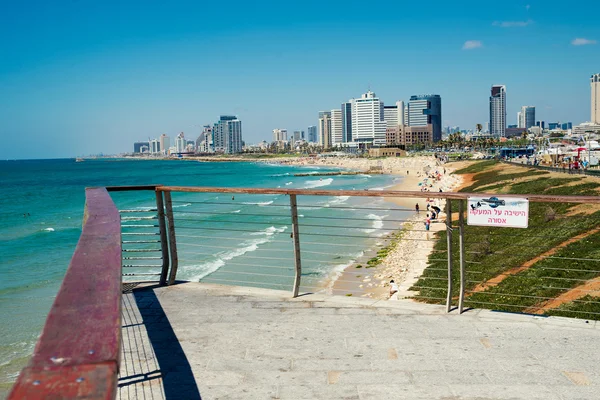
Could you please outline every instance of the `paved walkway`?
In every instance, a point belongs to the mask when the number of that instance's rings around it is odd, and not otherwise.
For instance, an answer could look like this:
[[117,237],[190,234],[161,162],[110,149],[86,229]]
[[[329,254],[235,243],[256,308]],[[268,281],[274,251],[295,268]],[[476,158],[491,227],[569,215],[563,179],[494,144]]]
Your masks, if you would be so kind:
[[137,288],[125,294],[123,302],[123,330],[124,348],[119,386],[119,398],[154,399],[375,399],[598,399],[600,391],[600,376],[598,343],[600,339],[600,322],[551,317],[547,318],[477,310],[458,315],[456,311],[446,315],[443,307],[404,301],[386,301],[317,295],[306,295],[292,300],[288,292],[197,283],[185,283],[169,287]]

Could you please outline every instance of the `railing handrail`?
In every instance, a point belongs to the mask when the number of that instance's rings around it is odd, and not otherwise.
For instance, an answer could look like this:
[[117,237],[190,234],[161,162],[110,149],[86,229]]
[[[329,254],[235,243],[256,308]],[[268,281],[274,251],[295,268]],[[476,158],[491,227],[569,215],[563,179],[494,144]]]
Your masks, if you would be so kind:
[[116,394],[121,338],[121,246],[120,217],[117,209],[105,188],[86,189],[86,202],[82,233],[64,279],[50,311],[30,362],[22,371],[8,399],[37,398],[67,398],[112,399]]
[[[376,190],[324,190],[302,189],[281,189],[259,188],[239,188],[217,187],[172,186],[160,186],[156,186],[156,191],[165,192],[184,192],[207,193],[260,194],[298,195],[317,196],[341,196],[374,197],[440,198],[444,199],[463,200],[472,196],[476,197],[487,196],[497,196],[497,193],[435,192]],[[502,194],[502,198],[526,198],[531,201],[537,202],[600,203],[600,196],[595,196],[541,195],[533,194]]]

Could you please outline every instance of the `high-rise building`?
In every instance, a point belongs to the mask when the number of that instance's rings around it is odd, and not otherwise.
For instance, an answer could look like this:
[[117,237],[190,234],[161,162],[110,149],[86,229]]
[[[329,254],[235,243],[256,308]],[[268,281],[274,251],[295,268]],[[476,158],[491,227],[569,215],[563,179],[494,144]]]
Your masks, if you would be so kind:
[[386,142],[386,124],[384,118],[384,104],[376,97],[375,93],[369,91],[362,95],[360,99],[351,99],[352,107],[351,113],[352,121],[352,138],[354,142],[364,143],[368,145],[384,145]]
[[318,140],[319,144],[325,148],[331,148],[331,112],[325,111],[320,111],[319,114],[319,123]]
[[183,132],[181,132],[181,133],[177,135],[175,143],[176,152],[178,153],[185,152],[186,150],[186,142],[185,137]]
[[409,127],[426,127],[431,124],[431,129],[420,129],[415,131],[420,133],[427,132],[431,132],[431,137],[429,141],[436,142],[441,140],[442,130],[441,103],[441,97],[438,95],[413,95],[410,99],[405,109],[405,125]]
[[307,128],[308,138],[308,142],[315,143],[316,143],[318,139],[317,136],[317,126],[310,126]]
[[490,105],[490,134],[496,137],[505,137],[506,125],[506,86],[502,85],[493,85],[491,89],[491,95],[489,99]]
[[304,139],[304,131],[294,131],[293,134],[292,139],[294,143],[296,142]]
[[520,128],[524,128],[525,123],[523,119],[523,116],[521,111],[517,112],[517,123],[515,127]]
[[392,106],[384,105],[384,119],[386,123],[386,127],[390,128],[404,125],[404,101],[398,101]]
[[572,123],[573,122],[565,122],[567,123],[562,123],[561,125],[561,129],[564,130],[569,130],[573,128]]
[[591,82],[591,123],[600,125],[600,73],[592,75],[590,80]]
[[170,137],[163,133],[160,137],[159,139],[160,143],[160,148],[162,153],[167,155],[169,147],[170,147]]
[[135,142],[134,145],[134,153],[143,153],[148,152],[150,147],[149,142]]
[[352,132],[352,102],[346,102],[341,104],[342,116],[342,130],[343,142],[347,143],[353,141]]
[[278,142],[282,141],[286,141],[288,140],[287,135],[287,130],[285,129],[274,129],[273,132],[273,141]]
[[242,152],[242,126],[241,122],[236,116],[226,115],[222,115],[217,123],[213,127],[213,147],[216,152],[223,152],[227,154],[233,154]]
[[338,109],[332,109],[331,112],[331,146],[335,146],[339,145],[343,143],[343,133],[342,114],[342,110]]
[[528,129],[535,126],[535,106],[522,106],[520,113],[520,121],[518,125],[519,128],[523,128]]
[[535,126],[540,127],[543,131],[545,128],[545,121],[536,121],[536,122]]
[[210,125],[205,125],[202,132],[198,138],[196,142],[197,151],[201,153],[211,153],[214,151],[213,146],[213,127]]
[[159,139],[154,139],[149,142],[150,144],[150,153],[155,154],[160,153],[161,151],[160,143]]

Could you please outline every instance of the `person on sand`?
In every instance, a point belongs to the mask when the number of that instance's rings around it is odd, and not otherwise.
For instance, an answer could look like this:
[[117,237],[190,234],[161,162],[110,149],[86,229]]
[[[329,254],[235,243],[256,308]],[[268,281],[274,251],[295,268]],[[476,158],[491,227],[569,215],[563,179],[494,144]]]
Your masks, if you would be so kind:
[[418,214],[419,212],[419,205],[417,202],[415,206],[415,210]]
[[429,214],[427,214],[426,217],[425,223],[425,227],[426,231],[429,231],[430,227],[431,221]]
[[396,293],[398,293],[399,289],[397,284],[396,284],[394,280],[391,280],[390,283],[390,299],[393,298]]

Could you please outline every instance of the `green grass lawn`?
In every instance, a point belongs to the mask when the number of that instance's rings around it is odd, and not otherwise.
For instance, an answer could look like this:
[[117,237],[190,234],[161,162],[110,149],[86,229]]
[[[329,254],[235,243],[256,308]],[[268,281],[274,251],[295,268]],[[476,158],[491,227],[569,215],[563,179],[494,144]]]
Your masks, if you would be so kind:
[[[587,214],[566,215],[577,204],[561,203],[532,203],[530,205],[529,229],[465,226],[465,253],[466,287],[467,292],[479,285],[550,250],[572,237],[589,231],[600,224],[600,211]],[[530,268],[515,275],[508,276],[498,285],[477,293],[468,293],[464,305],[475,307],[517,312],[536,306],[600,275],[600,234],[597,233],[563,247],[550,257],[538,260]],[[468,192],[484,192],[493,188],[501,193],[520,194],[577,195],[598,195],[599,182],[580,182],[582,177],[550,178],[546,172],[523,168],[523,172],[502,175],[501,170],[490,171],[498,165],[494,160],[478,162],[459,171],[463,173],[476,173],[473,184],[461,191]],[[438,233],[434,252],[429,258],[429,266],[413,288],[420,291],[420,299],[427,302],[442,303],[447,291],[447,260],[439,261],[447,250],[447,237],[445,231]],[[458,224],[455,220],[453,224],[453,297],[457,297],[459,292],[459,257]],[[578,300],[569,308],[568,304],[559,312],[575,317],[585,315],[589,318],[591,310],[597,310],[600,318],[600,303],[586,302],[586,313],[573,312],[582,303]],[[458,211],[458,201],[452,201],[452,210]],[[521,182],[512,179],[535,177]],[[555,316],[558,311],[550,311]]]

